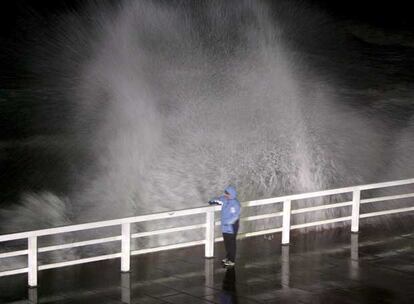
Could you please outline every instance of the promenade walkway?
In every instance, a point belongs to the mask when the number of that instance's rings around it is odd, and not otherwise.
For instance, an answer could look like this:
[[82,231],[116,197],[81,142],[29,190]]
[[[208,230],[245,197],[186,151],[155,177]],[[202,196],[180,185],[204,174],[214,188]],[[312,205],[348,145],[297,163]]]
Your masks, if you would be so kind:
[[[238,258],[236,267],[227,271],[219,264],[223,253],[223,243],[216,243],[216,259],[204,259],[204,246],[198,246],[137,256],[131,259],[131,273],[119,273],[119,259],[43,271],[39,275],[39,287],[34,289],[27,289],[27,274],[23,274],[0,278],[0,303],[85,303],[89,304],[118,303],[175,303],[179,304],[218,303],[370,303],[414,303],[414,229],[399,229],[399,231],[384,231],[378,227],[361,227],[361,233],[351,235],[349,227],[335,229],[323,232],[292,233],[290,246],[281,246],[280,233],[271,235],[243,239],[238,242]],[[405,220],[409,219],[411,215],[406,215]]]

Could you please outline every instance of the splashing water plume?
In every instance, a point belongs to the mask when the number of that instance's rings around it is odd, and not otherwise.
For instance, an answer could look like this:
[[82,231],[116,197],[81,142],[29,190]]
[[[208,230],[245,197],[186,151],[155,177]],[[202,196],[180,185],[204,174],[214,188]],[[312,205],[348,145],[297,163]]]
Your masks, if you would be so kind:
[[[61,146],[68,153],[80,149],[89,161],[76,167],[66,199],[60,199],[54,194],[47,194],[47,206],[38,210],[62,223],[82,222],[200,206],[230,183],[237,187],[242,201],[369,182],[381,172],[384,179],[409,177],[413,173],[412,153],[399,153],[412,146],[412,127],[407,127],[392,155],[398,155],[391,171],[382,170],[389,133],[380,133],[388,124],[340,100],[334,89],[334,82],[317,73],[286,37],[293,35],[301,36],[283,16],[291,14],[310,28],[324,18],[304,9],[295,9],[295,3],[274,8],[264,2],[242,1],[212,1],[176,6],[160,1],[124,1],[118,5],[91,4],[83,15],[73,13],[63,17],[53,35],[56,45],[43,47],[54,70],[47,72],[46,83],[53,83],[62,98],[55,98],[71,104],[72,111],[69,122],[70,135]],[[39,207],[39,198],[24,198],[25,203],[7,211],[8,225],[33,228],[36,221],[21,222]],[[401,165],[406,169],[401,177]]]

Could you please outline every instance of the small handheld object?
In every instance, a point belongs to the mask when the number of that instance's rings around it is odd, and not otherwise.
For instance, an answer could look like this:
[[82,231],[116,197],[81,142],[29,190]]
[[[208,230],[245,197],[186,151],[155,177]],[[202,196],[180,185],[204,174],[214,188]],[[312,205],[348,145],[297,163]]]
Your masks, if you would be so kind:
[[223,203],[221,201],[217,200],[210,200],[208,203],[211,205],[222,205]]

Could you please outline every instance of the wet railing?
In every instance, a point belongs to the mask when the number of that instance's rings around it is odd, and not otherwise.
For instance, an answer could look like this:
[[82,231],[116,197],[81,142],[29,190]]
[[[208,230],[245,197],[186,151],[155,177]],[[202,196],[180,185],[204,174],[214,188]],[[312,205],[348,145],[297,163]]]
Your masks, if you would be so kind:
[[[37,286],[38,271],[116,258],[121,258],[121,272],[128,272],[130,268],[130,256],[134,255],[205,244],[205,257],[209,258],[214,256],[214,243],[223,239],[215,237],[215,226],[220,224],[215,217],[215,212],[220,210],[221,206],[208,206],[203,207],[144,215],[112,220],[87,223],[39,230],[0,235],[0,243],[27,239],[27,249],[0,253],[0,259],[22,256],[27,256],[27,267],[4,271],[0,272],[0,277],[24,273],[28,273],[28,284],[32,287]],[[359,219],[390,214],[414,211],[414,206],[401,208],[397,208],[365,213],[360,213],[360,205],[377,202],[409,198],[414,197],[414,193],[408,193],[361,199],[361,192],[369,190],[377,190],[391,187],[414,184],[414,179],[409,179],[335,189],[252,201],[242,203],[242,208],[247,208],[275,204],[282,204],[283,211],[243,217],[240,221],[251,221],[282,217],[282,226],[275,228],[243,233],[242,236],[247,237],[282,232],[282,244],[289,244],[291,230],[339,222],[351,221],[351,231],[355,233],[359,231]],[[105,243],[120,241],[120,252],[97,256],[41,265],[38,264],[38,255],[47,252]],[[143,249],[131,250],[131,239],[197,229],[205,229],[205,237],[201,240]],[[72,232],[76,232],[115,226],[120,227],[120,235],[90,240],[42,247],[38,247],[38,238]],[[205,214],[205,222],[198,224],[144,232],[131,233],[131,225],[144,222],[194,215]],[[350,216],[332,218],[324,220],[291,225],[291,216],[297,214],[301,214],[340,207],[351,206],[351,212]],[[291,208],[292,201],[332,196],[332,195],[352,194],[352,200],[348,201],[296,209]]]

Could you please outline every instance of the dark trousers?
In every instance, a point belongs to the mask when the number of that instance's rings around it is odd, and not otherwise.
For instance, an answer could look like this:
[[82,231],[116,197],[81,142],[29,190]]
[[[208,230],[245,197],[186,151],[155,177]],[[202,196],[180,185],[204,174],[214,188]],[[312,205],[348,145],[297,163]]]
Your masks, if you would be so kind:
[[239,221],[237,221],[233,224],[233,228],[234,234],[224,233],[223,232],[223,237],[226,251],[227,255],[226,256],[229,260],[233,262],[235,261],[236,253],[236,239],[238,231],[239,225]]

